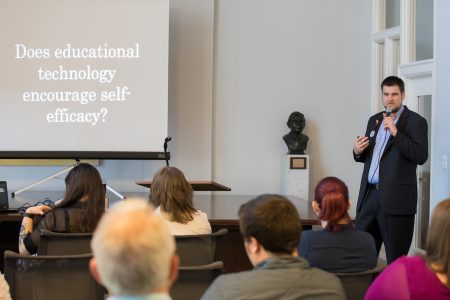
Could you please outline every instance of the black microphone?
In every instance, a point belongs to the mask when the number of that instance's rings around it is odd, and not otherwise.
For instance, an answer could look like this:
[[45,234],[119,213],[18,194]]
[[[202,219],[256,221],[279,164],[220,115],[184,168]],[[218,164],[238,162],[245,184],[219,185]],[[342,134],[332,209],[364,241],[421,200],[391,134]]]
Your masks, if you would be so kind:
[[386,117],[390,117],[391,113],[392,113],[392,109],[390,108],[386,108],[385,113],[386,113]]
[[[390,117],[391,113],[392,113],[392,109],[388,107],[385,109],[385,111],[386,117]],[[387,130],[386,126],[385,129],[386,130]]]
[[167,149],[168,145],[167,145],[169,141],[171,141],[172,138],[170,137],[166,137],[164,141],[164,146],[163,144],[164,150],[164,155],[166,163],[167,168],[169,166]]

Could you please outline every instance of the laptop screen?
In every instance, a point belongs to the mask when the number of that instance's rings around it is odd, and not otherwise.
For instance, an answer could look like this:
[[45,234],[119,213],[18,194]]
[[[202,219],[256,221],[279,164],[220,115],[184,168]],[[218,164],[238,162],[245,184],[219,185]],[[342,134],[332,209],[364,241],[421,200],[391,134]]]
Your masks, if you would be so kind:
[[8,196],[7,187],[6,181],[0,181],[0,209],[2,208],[6,208],[6,210],[9,206]]

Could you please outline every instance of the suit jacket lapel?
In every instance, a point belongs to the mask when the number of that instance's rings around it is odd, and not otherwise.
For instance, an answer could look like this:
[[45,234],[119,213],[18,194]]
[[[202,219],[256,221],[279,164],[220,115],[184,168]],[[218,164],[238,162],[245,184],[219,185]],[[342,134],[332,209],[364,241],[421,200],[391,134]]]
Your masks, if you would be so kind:
[[[398,131],[403,132],[404,132],[404,127],[406,124],[406,119],[408,118],[409,114],[409,109],[405,106],[404,105],[404,109],[398,120],[396,124]],[[382,158],[384,157],[384,156],[390,148],[392,146],[394,137],[391,135],[388,140],[383,153]]]
[[[369,137],[369,144],[372,145],[372,149],[375,144],[379,128],[380,128],[383,121],[383,116],[381,113],[375,117],[375,123]],[[371,134],[374,133],[373,135]]]
[[[383,120],[383,116],[382,113],[377,114],[375,117],[374,123],[372,129],[369,134],[369,145],[370,155],[369,160],[373,159],[372,158],[374,146],[376,142],[376,138],[378,133],[378,131],[381,126]],[[374,133],[373,136],[371,136],[370,135],[372,135],[372,132]]]

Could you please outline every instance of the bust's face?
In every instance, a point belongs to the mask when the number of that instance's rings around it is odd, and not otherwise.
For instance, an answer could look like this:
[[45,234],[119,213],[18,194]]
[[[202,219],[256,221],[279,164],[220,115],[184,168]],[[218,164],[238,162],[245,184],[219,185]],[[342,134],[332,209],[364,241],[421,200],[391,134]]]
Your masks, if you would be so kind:
[[294,117],[292,121],[290,127],[292,131],[297,133],[302,132],[305,126],[305,121],[304,119],[299,117]]

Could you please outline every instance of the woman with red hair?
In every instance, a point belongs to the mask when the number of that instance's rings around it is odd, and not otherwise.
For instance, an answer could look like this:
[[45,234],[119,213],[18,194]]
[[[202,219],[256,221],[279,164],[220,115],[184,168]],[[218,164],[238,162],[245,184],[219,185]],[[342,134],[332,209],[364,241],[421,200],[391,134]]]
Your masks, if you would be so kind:
[[356,272],[365,271],[374,268],[377,263],[377,254],[373,237],[368,233],[354,229],[353,223],[348,213],[351,203],[348,193],[348,189],[345,183],[337,177],[326,177],[319,182],[315,189],[315,198],[312,204],[314,212],[316,213],[323,229],[321,230],[309,230],[302,233],[299,246],[299,253],[309,261],[311,267],[316,267],[331,272]]

